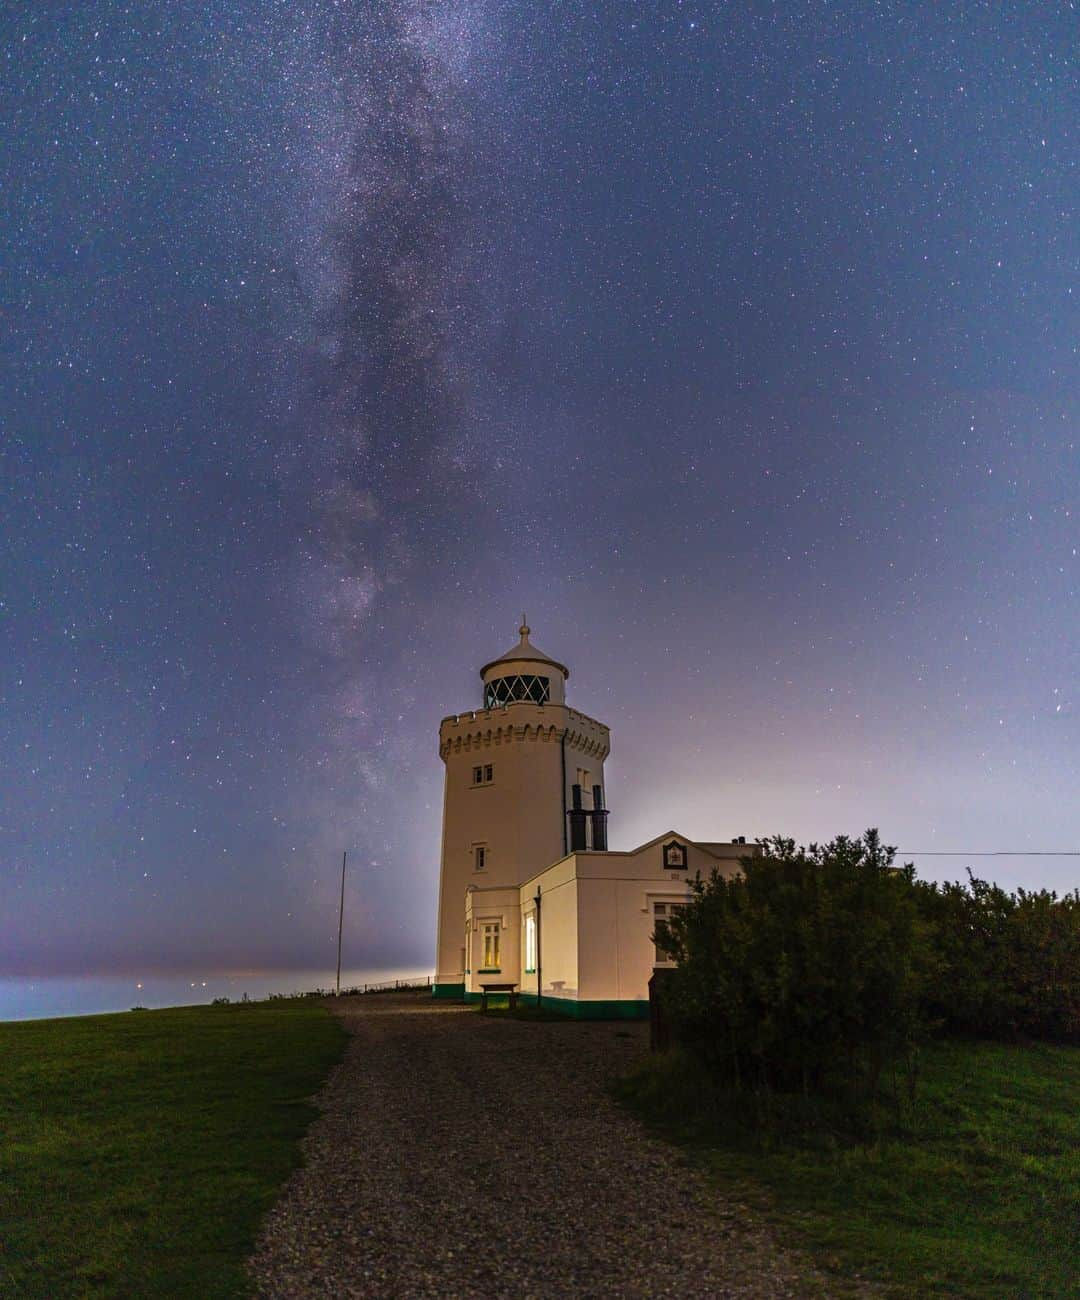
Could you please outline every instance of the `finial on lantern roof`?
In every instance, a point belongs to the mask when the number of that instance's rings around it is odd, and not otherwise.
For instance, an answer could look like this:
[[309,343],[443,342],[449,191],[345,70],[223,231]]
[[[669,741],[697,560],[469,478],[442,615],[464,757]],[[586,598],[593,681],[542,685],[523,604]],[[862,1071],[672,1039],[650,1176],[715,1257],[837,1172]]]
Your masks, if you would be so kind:
[[527,623],[526,615],[523,612],[521,625],[519,631],[522,641],[527,640],[531,630]]

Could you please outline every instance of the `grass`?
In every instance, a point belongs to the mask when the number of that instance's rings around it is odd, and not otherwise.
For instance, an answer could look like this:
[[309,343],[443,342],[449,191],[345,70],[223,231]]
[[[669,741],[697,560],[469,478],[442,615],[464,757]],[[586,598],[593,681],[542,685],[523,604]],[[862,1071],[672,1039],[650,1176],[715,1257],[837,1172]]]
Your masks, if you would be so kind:
[[232,1297],[248,1292],[243,1266],[260,1222],[299,1156],[298,1141],[315,1112],[309,1101],[342,1051],[344,1031],[322,1006],[298,1000],[0,1024],[0,1295],[19,1297],[119,1296]]
[[736,1120],[737,1106],[709,1088],[693,1065],[677,1053],[653,1059],[618,1090],[621,1099],[667,1136],[686,1145],[692,1159],[703,1164],[720,1188],[736,1184],[840,1280],[857,1275],[883,1282],[887,1293],[899,1297],[1043,1298],[1080,1296],[1080,1048],[953,1042],[934,1043],[925,1053],[921,1088],[910,1112],[884,1126],[872,1140],[854,1141],[821,1126],[770,1138]]

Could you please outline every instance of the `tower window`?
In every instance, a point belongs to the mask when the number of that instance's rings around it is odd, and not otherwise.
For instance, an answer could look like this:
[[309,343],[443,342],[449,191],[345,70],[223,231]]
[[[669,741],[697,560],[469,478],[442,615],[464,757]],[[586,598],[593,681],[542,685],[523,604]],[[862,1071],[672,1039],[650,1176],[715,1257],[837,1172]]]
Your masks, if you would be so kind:
[[493,765],[486,765],[484,768],[484,779],[485,783],[493,781]]
[[474,847],[474,866],[476,871],[481,871],[486,869],[487,861],[487,850],[485,845],[478,845]]
[[473,768],[473,784],[481,784],[483,777],[483,768],[478,766]]
[[488,784],[493,781],[493,764],[488,764],[481,766],[475,766],[472,771],[473,775],[473,786]]

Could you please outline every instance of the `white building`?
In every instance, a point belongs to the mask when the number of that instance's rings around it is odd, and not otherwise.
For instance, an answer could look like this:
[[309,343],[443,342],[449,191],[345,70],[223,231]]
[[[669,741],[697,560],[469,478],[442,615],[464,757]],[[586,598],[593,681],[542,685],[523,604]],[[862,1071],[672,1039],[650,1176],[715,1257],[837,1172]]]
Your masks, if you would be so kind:
[[527,1004],[541,997],[544,1007],[578,1017],[632,1017],[647,1014],[649,977],[662,959],[652,940],[656,924],[684,903],[690,891],[687,880],[714,870],[733,874],[749,848],[744,842],[696,843],[672,830],[629,852],[608,851],[604,766],[610,748],[608,726],[566,705],[567,668],[532,645],[524,620],[518,644],[480,669],[484,707],[445,718],[440,725],[440,754],[446,766],[435,986],[435,997],[479,999],[484,984],[514,984]]

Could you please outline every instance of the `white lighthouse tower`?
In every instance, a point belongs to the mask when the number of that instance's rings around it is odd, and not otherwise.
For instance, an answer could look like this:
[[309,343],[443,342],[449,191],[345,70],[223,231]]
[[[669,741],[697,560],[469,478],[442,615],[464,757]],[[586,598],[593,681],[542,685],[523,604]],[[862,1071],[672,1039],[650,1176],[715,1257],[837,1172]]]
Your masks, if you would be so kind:
[[440,726],[440,755],[446,766],[435,986],[435,996],[461,998],[479,976],[494,977],[505,971],[509,982],[516,982],[523,963],[519,886],[573,852],[607,850],[604,762],[610,750],[609,727],[566,706],[567,668],[530,643],[530,629],[523,617],[519,643],[481,668],[483,707],[444,718]]

